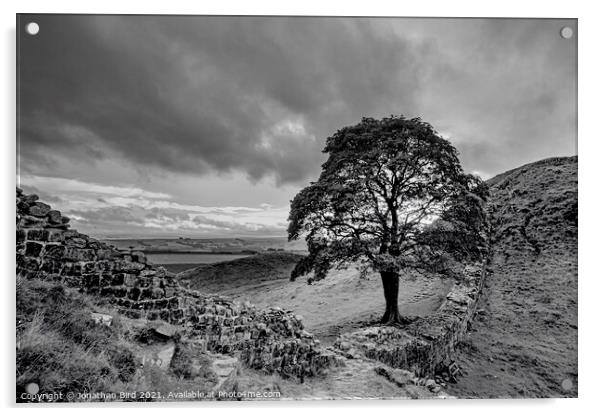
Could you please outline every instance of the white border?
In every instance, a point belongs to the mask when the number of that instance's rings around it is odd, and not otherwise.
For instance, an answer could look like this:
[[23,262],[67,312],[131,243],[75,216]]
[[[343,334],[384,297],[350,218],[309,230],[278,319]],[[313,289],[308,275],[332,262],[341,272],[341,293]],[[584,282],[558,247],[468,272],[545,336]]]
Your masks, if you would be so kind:
[[[222,403],[192,408],[178,408],[176,412],[191,410],[195,413],[240,412],[247,414],[285,413],[290,416],[317,412],[333,412],[336,407],[346,414],[364,414],[373,407],[379,412],[427,413],[495,415],[527,411],[566,415],[584,411],[595,407],[600,377],[600,358],[598,338],[600,311],[598,307],[601,275],[599,263],[595,261],[600,239],[600,158],[600,108],[602,67],[600,63],[600,29],[602,16],[595,7],[595,2],[563,1],[532,2],[508,0],[495,3],[482,1],[414,1],[410,2],[305,0],[297,3],[278,1],[216,1],[212,2],[167,0],[161,1],[99,0],[95,2],[69,1],[5,1],[1,2],[2,40],[3,49],[1,114],[4,133],[2,140],[2,195],[6,198],[2,205],[3,233],[0,249],[3,278],[4,319],[2,319],[3,375],[0,389],[4,406],[11,406],[14,396],[14,274],[13,235],[10,231],[13,215],[12,198],[15,180],[15,13],[54,13],[187,14],[269,14],[403,16],[524,17],[560,17],[579,18],[579,211],[580,220],[579,257],[580,261],[579,310],[579,399],[555,400],[493,400],[426,402],[313,402],[291,403]],[[19,413],[42,412],[61,413],[81,409],[59,408],[13,408],[8,411]],[[86,414],[102,414],[115,411],[124,405],[86,408]],[[165,406],[126,408],[159,415],[166,412]]]

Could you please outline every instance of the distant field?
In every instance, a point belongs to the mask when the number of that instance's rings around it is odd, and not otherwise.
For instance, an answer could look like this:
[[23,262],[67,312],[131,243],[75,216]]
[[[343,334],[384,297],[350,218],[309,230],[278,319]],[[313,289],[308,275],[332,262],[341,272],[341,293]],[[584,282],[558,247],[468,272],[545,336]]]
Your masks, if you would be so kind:
[[219,262],[228,261],[248,257],[246,254],[224,254],[202,253],[147,253],[147,258],[151,263],[164,265],[171,264],[210,264]]
[[190,238],[135,238],[105,239],[106,242],[113,245],[122,250],[127,249],[140,250],[146,252],[218,252],[237,253],[245,251],[254,251],[261,252],[270,250],[299,251],[304,252],[306,249],[305,241],[300,241],[288,242],[285,237],[275,237],[253,238],[206,238],[202,239]]

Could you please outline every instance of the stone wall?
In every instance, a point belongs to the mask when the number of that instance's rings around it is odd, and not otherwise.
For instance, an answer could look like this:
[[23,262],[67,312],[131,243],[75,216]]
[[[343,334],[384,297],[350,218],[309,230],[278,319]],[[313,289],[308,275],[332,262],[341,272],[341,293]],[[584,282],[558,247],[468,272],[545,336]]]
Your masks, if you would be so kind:
[[461,280],[457,281],[436,313],[419,318],[402,328],[387,326],[372,327],[340,336],[333,346],[347,356],[360,354],[393,367],[406,369],[412,371],[419,377],[433,377],[438,365],[451,361],[457,344],[465,336],[475,312],[476,304],[481,292],[486,272],[484,263],[465,266]]
[[68,218],[39,200],[36,195],[26,195],[17,187],[16,196],[16,243],[17,277],[58,281],[90,294],[100,296],[115,304],[121,313],[130,318],[137,319],[159,320],[182,326],[186,335],[201,349],[222,353],[241,352],[242,361],[250,367],[301,378],[318,374],[330,366],[341,362],[336,355],[319,347],[319,342],[303,329],[303,324],[300,318],[278,308],[260,310],[249,304],[242,304],[221,296],[207,295],[179,287],[174,275],[161,268],[148,263],[143,252],[121,252],[114,247],[71,229]]

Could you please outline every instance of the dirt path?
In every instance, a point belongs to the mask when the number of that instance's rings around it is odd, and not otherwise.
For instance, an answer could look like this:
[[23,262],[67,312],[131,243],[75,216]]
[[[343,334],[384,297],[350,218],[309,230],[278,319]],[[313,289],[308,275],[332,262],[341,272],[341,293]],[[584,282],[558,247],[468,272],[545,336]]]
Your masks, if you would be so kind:
[[[244,368],[238,377],[236,386],[238,391],[279,391],[281,400],[347,399],[351,400],[368,399],[429,399],[450,397],[443,391],[433,393],[423,386],[414,385],[411,380],[412,376],[409,372],[393,369],[381,363],[366,359],[346,359],[343,367],[333,368],[325,375],[317,376],[302,383],[288,379],[283,379],[273,375],[269,376],[257,371]],[[382,370],[394,375],[394,380],[390,379],[380,374],[378,370]]]

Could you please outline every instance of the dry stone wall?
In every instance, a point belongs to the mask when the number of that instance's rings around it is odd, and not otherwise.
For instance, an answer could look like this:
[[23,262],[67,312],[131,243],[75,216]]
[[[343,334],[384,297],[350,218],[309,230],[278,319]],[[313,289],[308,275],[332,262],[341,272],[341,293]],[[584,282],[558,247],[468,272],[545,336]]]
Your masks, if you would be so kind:
[[69,219],[39,200],[36,195],[26,195],[17,187],[16,194],[16,244],[17,276],[57,281],[88,293],[108,299],[127,317],[135,319],[159,320],[182,326],[185,334],[201,349],[221,353],[234,353],[240,351],[242,362],[251,367],[288,376],[302,377],[317,375],[329,367],[341,363],[339,356],[320,347],[319,342],[304,330],[301,318],[278,308],[260,310],[249,304],[242,304],[221,296],[207,295],[180,287],[172,273],[148,263],[143,252],[121,252],[114,247],[71,229]]
[[352,356],[358,354],[384,363],[392,367],[410,370],[420,377],[433,377],[438,366],[452,361],[456,344],[466,335],[473,316],[486,274],[485,262],[466,266],[460,280],[454,285],[443,303],[435,314],[419,318],[403,328],[387,326],[373,327],[342,335],[333,346],[344,354]]

